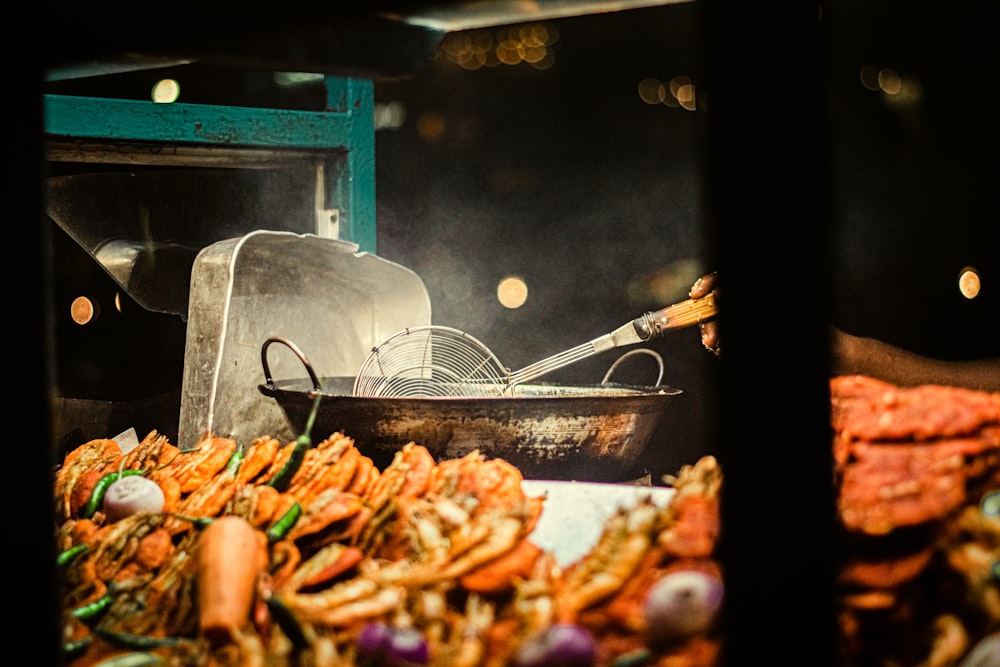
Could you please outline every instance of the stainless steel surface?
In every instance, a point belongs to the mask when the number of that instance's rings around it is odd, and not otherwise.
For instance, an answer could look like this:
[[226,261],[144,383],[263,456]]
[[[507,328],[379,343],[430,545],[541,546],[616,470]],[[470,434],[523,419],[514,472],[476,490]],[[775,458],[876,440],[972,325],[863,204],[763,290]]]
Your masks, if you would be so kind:
[[380,397],[497,397],[507,395],[515,387],[592,356],[615,348],[639,343],[671,330],[695,325],[717,313],[715,292],[698,299],[689,299],[653,312],[646,313],[611,332],[546,358],[515,371],[510,371],[489,348],[475,337],[450,327],[438,326],[412,327],[398,332],[373,349],[358,372],[352,393],[357,396]]
[[[314,355],[313,362],[319,372],[331,375],[353,373],[375,343],[407,323],[431,321],[431,306],[424,284],[414,272],[372,254],[358,253],[356,244],[307,234],[261,231],[209,245],[198,255],[193,268],[181,398],[179,444],[182,449],[191,448],[206,430],[223,437],[234,437],[243,442],[266,433],[286,440],[295,438],[279,405],[252,389],[260,380],[259,354],[261,341],[276,335],[298,340]],[[271,357],[275,370],[285,377],[301,373],[301,362],[287,350]]]
[[[87,253],[91,255],[129,296],[149,311],[187,317],[192,266],[198,253],[208,245],[259,229],[302,232],[316,232],[314,199],[316,184],[314,167],[294,153],[281,165],[273,154],[268,163],[259,152],[242,157],[253,162],[255,169],[196,168],[139,170],[136,166],[145,162],[119,145],[118,159],[132,165],[131,169],[111,172],[99,171],[49,177],[46,182],[48,216]],[[280,193],[283,213],[277,217],[269,203]],[[160,147],[159,153],[177,156],[177,152]],[[232,153],[228,167],[233,167],[238,156]]]
[[516,23],[612,12],[691,1],[687,0],[535,0],[531,1],[505,0],[473,0],[464,2],[419,3],[410,8],[394,12],[386,12],[385,16],[411,25],[444,31],[454,31],[483,28]]

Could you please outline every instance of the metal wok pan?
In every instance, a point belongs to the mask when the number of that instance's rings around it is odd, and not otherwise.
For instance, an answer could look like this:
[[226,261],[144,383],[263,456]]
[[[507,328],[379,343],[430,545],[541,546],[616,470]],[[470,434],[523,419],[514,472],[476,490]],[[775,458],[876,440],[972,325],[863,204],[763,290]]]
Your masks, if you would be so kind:
[[[318,377],[306,357],[288,340],[275,337],[264,342],[261,357],[266,382],[258,387],[261,393],[276,400],[296,433],[304,429],[317,392],[322,395],[312,431],[314,440],[339,431],[354,439],[357,448],[381,469],[390,464],[396,451],[411,441],[426,447],[437,460],[458,458],[476,449],[489,458],[501,458],[517,466],[527,479],[598,481],[629,481],[638,477],[637,462],[674,397],[682,390],[662,385],[643,387],[604,382],[596,385],[560,385],[541,383],[516,386],[513,396],[496,398],[406,398],[358,397],[352,395],[353,377]],[[288,346],[305,365],[310,378],[273,381],[267,359],[267,347],[276,341]]]

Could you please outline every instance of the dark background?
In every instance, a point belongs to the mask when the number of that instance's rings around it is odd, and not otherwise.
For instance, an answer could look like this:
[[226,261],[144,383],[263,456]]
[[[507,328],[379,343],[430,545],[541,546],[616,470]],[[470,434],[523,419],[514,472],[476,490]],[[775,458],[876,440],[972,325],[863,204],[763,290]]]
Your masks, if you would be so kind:
[[[830,50],[829,106],[831,121],[831,202],[834,210],[831,245],[834,261],[834,319],[849,332],[878,337],[924,354],[952,360],[1000,355],[1000,337],[996,328],[1000,305],[997,262],[1000,251],[1000,206],[995,193],[1000,135],[987,95],[1000,60],[997,22],[1000,6],[994,2],[961,2],[946,8],[934,3],[835,3],[829,12]],[[860,66],[890,67],[920,94],[916,99],[872,93],[860,85]],[[959,296],[956,279],[965,265],[980,269],[983,292],[973,301]]]

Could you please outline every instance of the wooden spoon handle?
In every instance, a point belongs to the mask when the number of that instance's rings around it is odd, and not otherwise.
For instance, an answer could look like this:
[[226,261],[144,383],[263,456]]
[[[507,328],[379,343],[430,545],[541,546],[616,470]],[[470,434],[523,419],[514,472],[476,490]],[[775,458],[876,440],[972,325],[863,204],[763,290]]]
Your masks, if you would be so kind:
[[650,325],[654,336],[670,329],[676,329],[696,325],[712,317],[718,313],[716,301],[716,292],[712,291],[704,297],[688,299],[647,314],[645,319]]

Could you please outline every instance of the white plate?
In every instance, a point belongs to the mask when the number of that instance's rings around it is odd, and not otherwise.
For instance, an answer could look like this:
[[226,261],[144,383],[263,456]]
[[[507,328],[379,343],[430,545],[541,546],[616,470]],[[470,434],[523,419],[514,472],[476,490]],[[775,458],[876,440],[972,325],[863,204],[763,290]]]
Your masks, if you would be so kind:
[[670,488],[608,483],[564,481],[524,480],[522,484],[525,492],[530,496],[546,495],[544,509],[531,538],[540,547],[553,553],[558,563],[564,567],[574,563],[589,552],[601,535],[607,518],[620,506],[633,507],[644,497],[651,496],[656,503],[662,506],[668,504],[675,491]]

